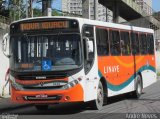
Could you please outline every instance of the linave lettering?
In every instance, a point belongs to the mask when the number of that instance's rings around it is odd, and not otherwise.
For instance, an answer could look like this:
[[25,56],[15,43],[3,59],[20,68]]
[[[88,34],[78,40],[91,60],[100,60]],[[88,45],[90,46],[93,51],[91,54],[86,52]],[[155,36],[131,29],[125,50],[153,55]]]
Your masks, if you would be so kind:
[[119,65],[115,66],[105,66],[104,68],[104,72],[105,74],[110,73],[118,73],[120,68],[119,69]]

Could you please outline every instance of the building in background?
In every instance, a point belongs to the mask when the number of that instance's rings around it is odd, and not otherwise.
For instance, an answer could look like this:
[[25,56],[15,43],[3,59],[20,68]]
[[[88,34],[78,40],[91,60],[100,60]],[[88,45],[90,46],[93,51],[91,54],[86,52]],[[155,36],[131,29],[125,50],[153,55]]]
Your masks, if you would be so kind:
[[[82,0],[61,0],[62,10],[63,11],[68,12],[72,14],[82,15]],[[102,21],[113,22],[113,12],[111,10],[107,9],[103,6],[100,4],[98,4],[97,16],[97,20]],[[141,6],[142,10],[144,10],[146,13],[146,10],[149,15],[152,14],[152,0],[134,0],[137,4]],[[94,19],[94,0],[90,0],[90,19]],[[125,20],[121,18],[120,17],[120,22],[124,22]]]
[[[82,15],[82,0],[62,0],[62,11],[64,11],[68,12],[72,14]],[[105,21],[112,22],[112,13],[108,8],[106,11],[106,8],[100,4],[98,4],[97,9],[98,9],[97,12],[98,16],[97,14],[97,20],[101,21]],[[94,19],[94,0],[90,0],[90,19]]]
[[150,15],[151,15],[153,11],[152,8],[152,0],[135,0],[136,3],[141,6],[141,9],[146,12]]

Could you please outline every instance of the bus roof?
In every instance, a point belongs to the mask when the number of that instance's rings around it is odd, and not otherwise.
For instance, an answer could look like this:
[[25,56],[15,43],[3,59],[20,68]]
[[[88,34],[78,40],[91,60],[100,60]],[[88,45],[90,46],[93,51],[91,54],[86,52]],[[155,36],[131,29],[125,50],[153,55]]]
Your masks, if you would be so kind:
[[47,19],[56,18],[60,18],[71,19],[75,19],[79,21],[81,25],[86,24],[90,25],[94,25],[102,27],[106,27],[125,30],[131,30],[140,32],[153,33],[154,33],[154,30],[152,29],[147,28],[139,27],[128,25],[119,24],[115,23],[107,22],[99,21],[91,20],[83,18],[73,17],[57,16],[45,16],[41,17],[36,17],[23,19],[16,21],[10,24],[17,23],[23,21],[31,20],[40,19],[44,19],[49,18]]

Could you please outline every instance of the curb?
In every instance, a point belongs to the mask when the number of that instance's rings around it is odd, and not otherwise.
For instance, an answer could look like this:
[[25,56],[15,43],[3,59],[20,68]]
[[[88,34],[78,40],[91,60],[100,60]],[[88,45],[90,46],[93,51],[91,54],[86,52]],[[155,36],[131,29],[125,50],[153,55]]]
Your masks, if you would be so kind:
[[5,95],[7,96],[0,96],[0,99],[6,99],[12,97],[9,95]]
[[11,111],[23,108],[30,107],[33,105],[29,104],[24,104],[22,105],[14,105],[3,108],[0,108],[0,115],[8,111]]
[[14,110],[28,107],[32,106],[32,104],[19,104],[10,102],[10,98],[0,98],[0,102],[1,100],[0,105],[0,114],[5,113],[5,112]]

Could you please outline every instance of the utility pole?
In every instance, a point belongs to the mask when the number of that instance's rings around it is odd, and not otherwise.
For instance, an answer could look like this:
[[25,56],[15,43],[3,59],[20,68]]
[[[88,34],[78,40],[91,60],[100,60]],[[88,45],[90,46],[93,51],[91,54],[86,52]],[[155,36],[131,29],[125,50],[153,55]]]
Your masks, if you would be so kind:
[[97,17],[98,5],[98,0],[94,0],[94,20],[97,20],[98,16]]
[[26,18],[28,18],[28,0],[26,0]]
[[52,14],[51,4],[51,0],[42,0],[42,12],[43,16],[51,16]]
[[27,8],[28,6],[27,13],[28,11],[27,17],[33,17],[33,11],[32,6],[33,0],[26,0],[28,1],[27,4],[28,2]]
[[118,1],[114,1],[113,10],[113,22],[115,23],[119,23],[119,8]]
[[22,3],[22,1],[20,0],[18,2],[18,11],[19,19],[21,19],[22,13],[21,7]]
[[82,0],[82,16],[83,18],[87,18],[90,19],[90,0]]

